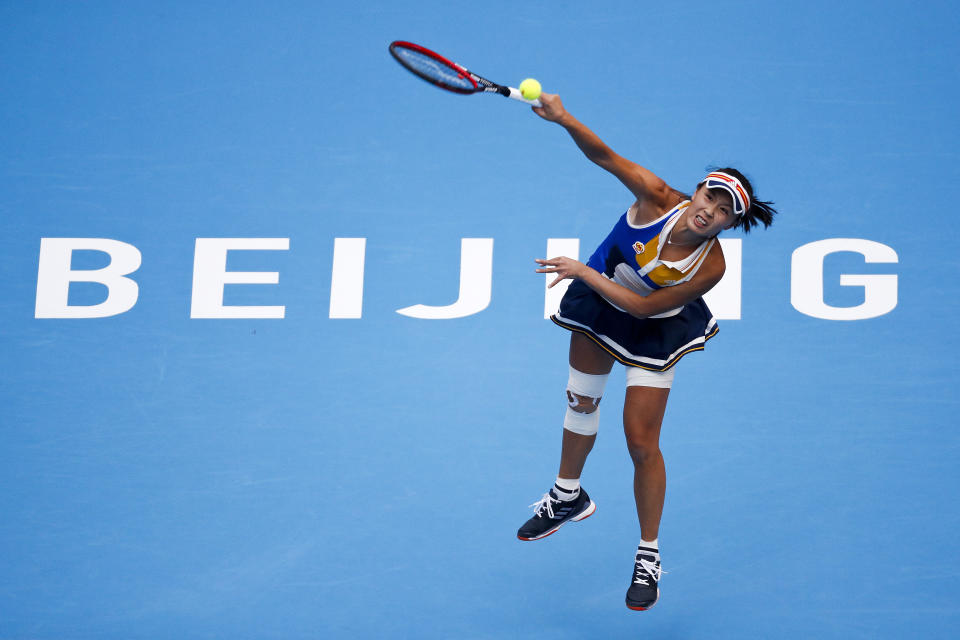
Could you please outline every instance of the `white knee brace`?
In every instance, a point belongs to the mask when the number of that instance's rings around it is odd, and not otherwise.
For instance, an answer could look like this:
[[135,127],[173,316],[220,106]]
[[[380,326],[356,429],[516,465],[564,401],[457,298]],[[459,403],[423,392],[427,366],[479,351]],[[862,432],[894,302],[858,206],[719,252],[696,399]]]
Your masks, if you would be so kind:
[[[564,428],[578,434],[589,436],[597,434],[599,422],[598,405],[602,396],[609,374],[596,375],[583,373],[570,366],[569,378],[567,387],[568,397],[568,406],[564,422]],[[593,410],[588,412],[579,411],[574,408],[582,406],[579,400],[571,394],[588,397],[592,400]]]

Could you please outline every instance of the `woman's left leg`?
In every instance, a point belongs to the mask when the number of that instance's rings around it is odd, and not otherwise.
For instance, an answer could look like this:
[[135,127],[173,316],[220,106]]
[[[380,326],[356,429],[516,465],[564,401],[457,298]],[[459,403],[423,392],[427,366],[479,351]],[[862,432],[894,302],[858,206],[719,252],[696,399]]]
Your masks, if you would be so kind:
[[664,502],[666,481],[664,461],[659,446],[660,431],[670,389],[644,386],[628,386],[624,406],[624,427],[628,450],[634,465],[634,491],[637,511],[643,541],[657,540]]
[[[668,375],[644,374],[645,383],[664,385],[659,387],[643,386],[628,386],[624,407],[624,426],[628,450],[634,465],[634,491],[642,538],[635,557],[633,576],[626,595],[626,606],[635,610],[646,610],[653,606],[659,598],[660,558],[658,542],[659,528],[664,502],[666,481],[664,462],[659,446],[659,437],[673,373]],[[631,376],[628,371],[628,383]]]

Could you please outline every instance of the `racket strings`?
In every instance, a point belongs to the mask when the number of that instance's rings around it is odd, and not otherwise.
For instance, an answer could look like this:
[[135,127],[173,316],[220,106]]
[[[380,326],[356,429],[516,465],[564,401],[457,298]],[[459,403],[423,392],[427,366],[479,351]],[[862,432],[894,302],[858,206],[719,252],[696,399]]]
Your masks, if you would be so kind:
[[473,92],[476,88],[470,78],[450,66],[419,52],[401,47],[395,47],[393,51],[401,63],[416,74],[430,81],[455,89]]

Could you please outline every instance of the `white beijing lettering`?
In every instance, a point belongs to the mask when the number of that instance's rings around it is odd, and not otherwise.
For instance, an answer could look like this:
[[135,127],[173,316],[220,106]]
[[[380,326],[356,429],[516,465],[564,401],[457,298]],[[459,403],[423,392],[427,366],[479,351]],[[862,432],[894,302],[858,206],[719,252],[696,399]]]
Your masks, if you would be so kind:
[[[568,279],[559,282],[553,288],[548,288],[549,284],[556,278],[555,274],[546,273],[545,278],[545,285],[544,318],[548,318],[559,310],[560,301],[572,281]],[[579,258],[579,248],[580,240],[576,238],[547,238],[546,258],[567,257],[577,260]]]
[[726,268],[724,275],[718,284],[703,296],[711,311],[718,320],[741,319],[742,263],[742,240],[738,238],[719,239],[723,251]]
[[809,243],[798,248],[793,252],[791,264],[791,304],[800,312],[813,317],[830,320],[858,320],[876,317],[891,312],[897,306],[897,274],[868,275],[864,274],[840,274],[840,286],[863,286],[865,299],[862,304],[850,307],[837,307],[826,304],[823,297],[824,287],[823,263],[826,256],[836,252],[852,252],[862,254],[866,263],[898,263],[897,251],[886,245],[865,239],[833,238]]
[[428,319],[450,319],[463,317],[482,312],[489,304],[491,299],[492,279],[493,238],[462,238],[461,245],[460,282],[458,299],[452,304],[444,306],[431,306],[419,304],[397,310],[399,314],[415,318]]
[[285,316],[285,306],[227,306],[223,304],[224,288],[225,284],[278,284],[279,272],[230,272],[226,270],[227,253],[231,250],[289,250],[289,238],[196,238],[191,313],[190,318],[238,318],[279,319]]
[[365,256],[365,238],[335,238],[330,296],[329,318],[354,319],[361,318],[362,314]]
[[[101,318],[121,314],[131,309],[137,302],[139,291],[137,283],[126,276],[138,269],[141,264],[141,253],[135,246],[115,240],[95,238],[42,238],[39,259],[35,312],[35,318]],[[107,297],[102,303],[91,305],[68,305],[70,282],[93,282],[107,286]],[[88,250],[104,252],[110,256],[110,263],[104,268],[92,270],[71,270],[72,255],[74,250]]]

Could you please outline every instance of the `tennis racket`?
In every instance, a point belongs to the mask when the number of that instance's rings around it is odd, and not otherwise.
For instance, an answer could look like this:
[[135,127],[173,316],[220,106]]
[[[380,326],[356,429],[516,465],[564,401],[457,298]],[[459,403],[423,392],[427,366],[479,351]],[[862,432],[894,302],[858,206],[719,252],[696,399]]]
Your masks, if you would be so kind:
[[542,106],[540,100],[527,100],[518,89],[497,84],[478,75],[434,52],[417,44],[399,40],[391,43],[389,47],[390,53],[399,63],[413,74],[438,87],[458,94],[495,93],[538,107]]

